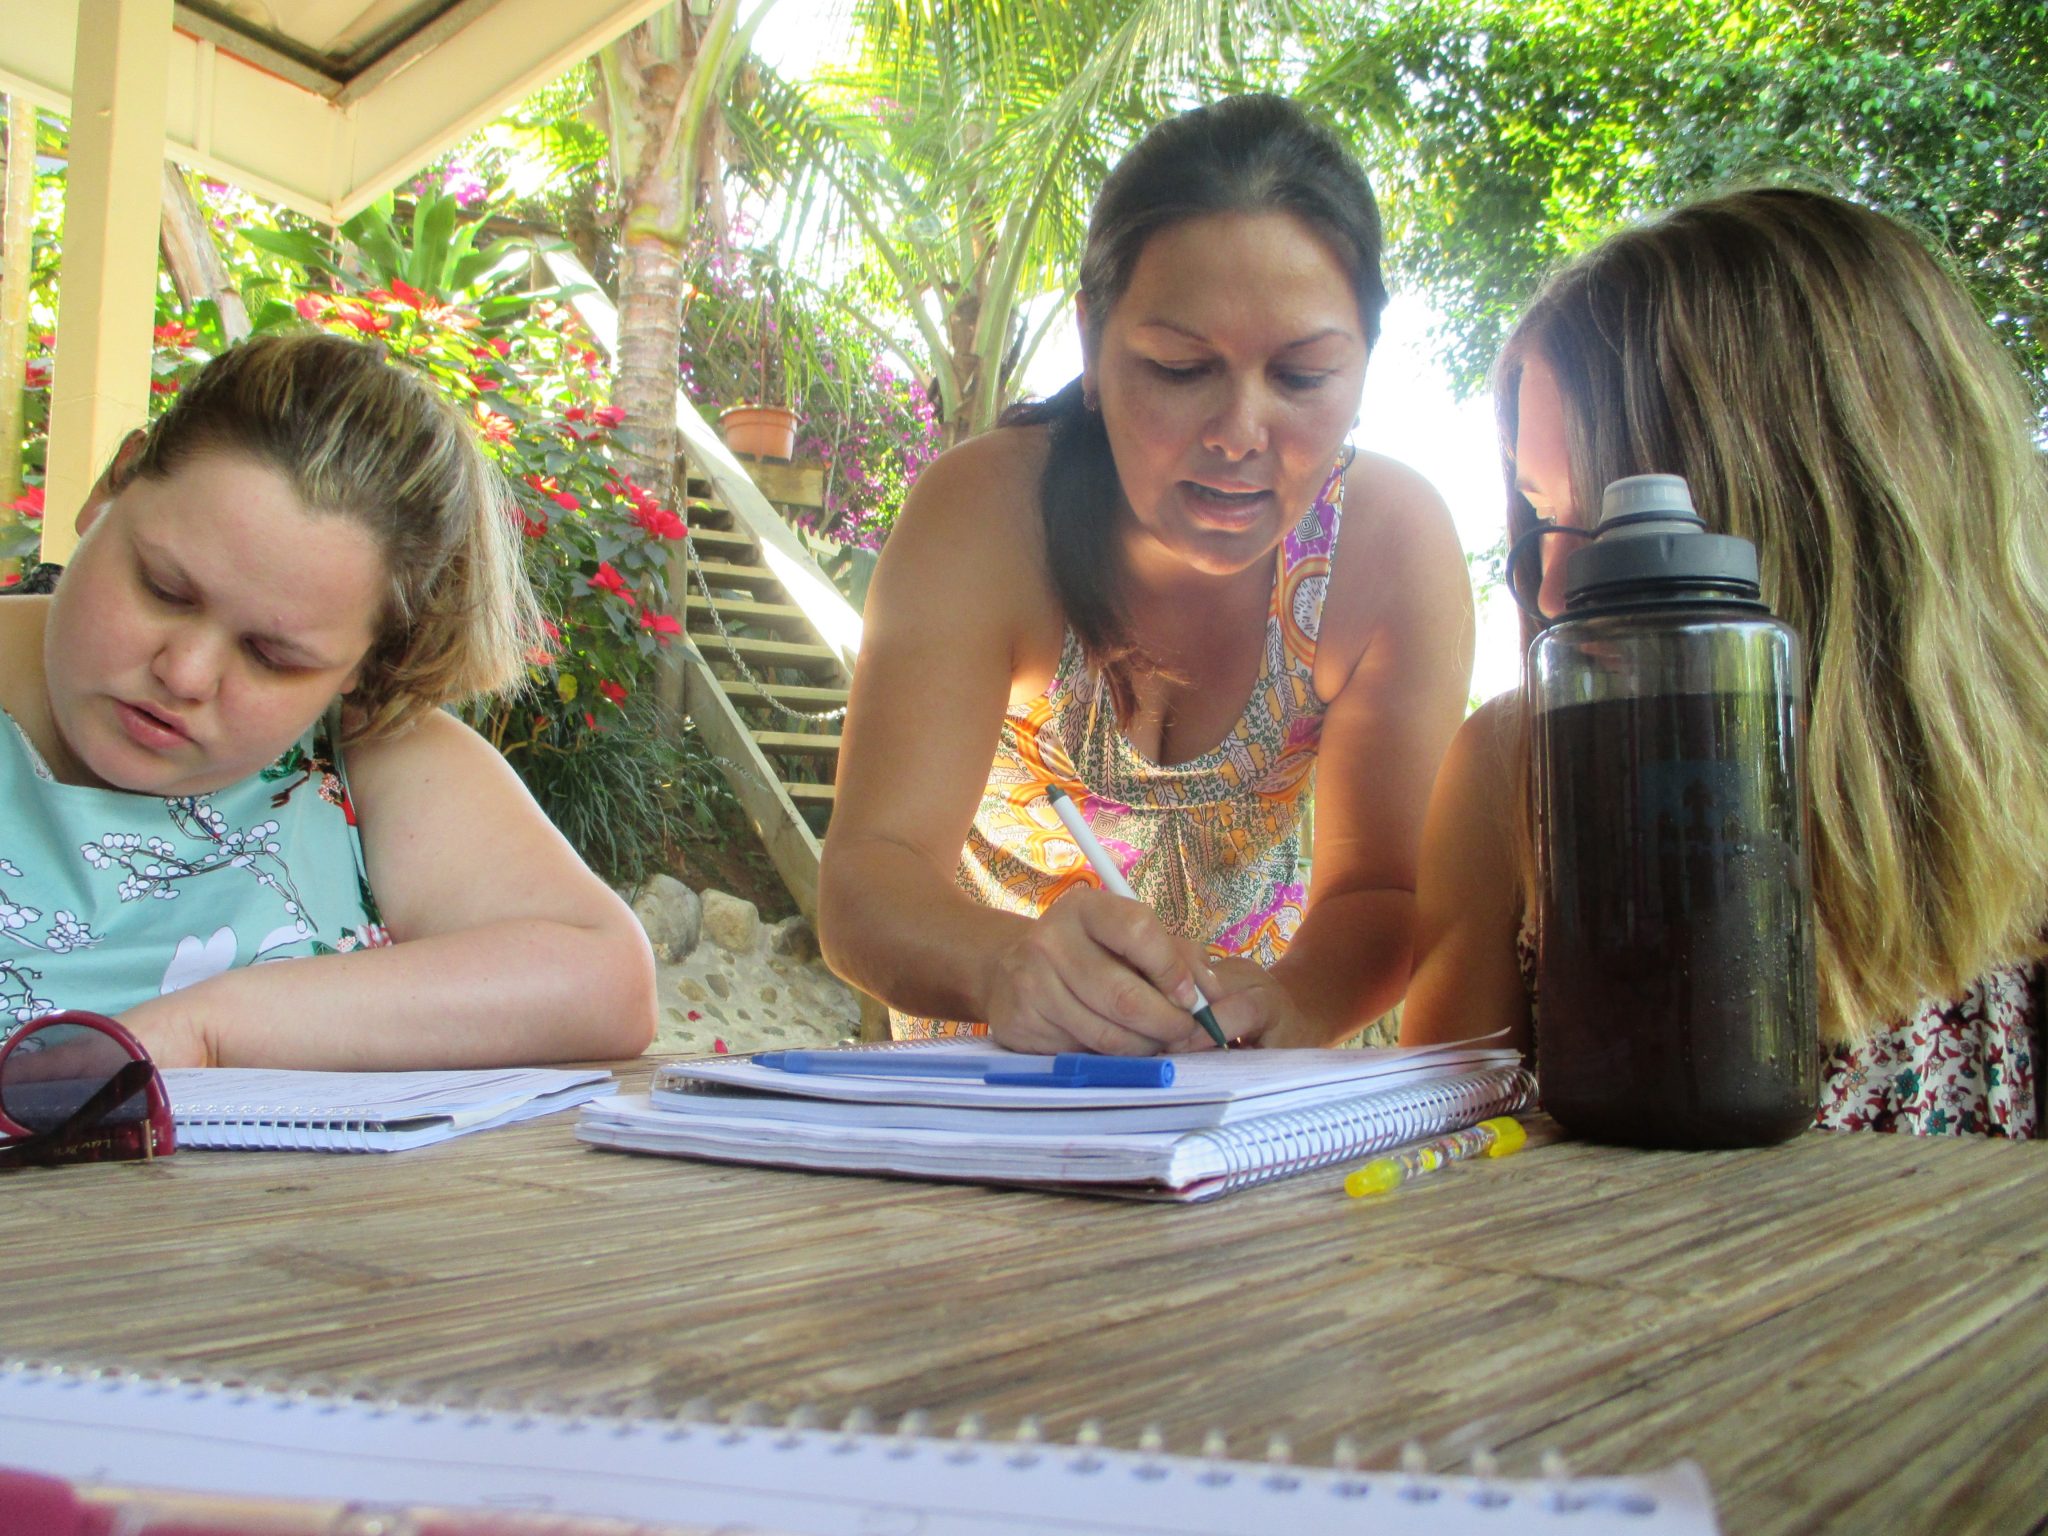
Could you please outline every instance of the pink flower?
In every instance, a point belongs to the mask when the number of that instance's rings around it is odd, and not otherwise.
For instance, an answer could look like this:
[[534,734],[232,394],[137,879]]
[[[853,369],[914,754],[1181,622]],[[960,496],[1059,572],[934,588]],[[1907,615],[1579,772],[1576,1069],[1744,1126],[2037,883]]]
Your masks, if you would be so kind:
[[607,592],[626,602],[629,606],[638,607],[637,598],[618,571],[608,562],[600,562],[597,572],[587,580],[591,590]]

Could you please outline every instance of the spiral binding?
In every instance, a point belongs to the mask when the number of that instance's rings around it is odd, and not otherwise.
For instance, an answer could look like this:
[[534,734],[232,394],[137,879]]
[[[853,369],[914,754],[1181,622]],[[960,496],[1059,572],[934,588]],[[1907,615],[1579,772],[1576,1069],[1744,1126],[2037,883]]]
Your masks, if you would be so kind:
[[855,1408],[833,1429],[806,1403],[771,1423],[762,1405],[748,1400],[721,1412],[706,1398],[691,1399],[670,1417],[651,1411],[634,1416],[579,1411],[561,1402],[501,1401],[488,1392],[434,1403],[410,1402],[368,1382],[192,1375],[163,1370],[74,1366],[32,1358],[0,1358],[0,1384],[15,1379],[76,1390],[171,1395],[193,1402],[218,1397],[288,1413],[350,1414],[427,1426],[653,1440],[838,1455],[879,1455],[902,1461],[929,1461],[996,1474],[1049,1467],[1079,1478],[1129,1477],[1150,1485],[1181,1477],[1208,1489],[1236,1487],[1279,1499],[1321,1496],[1340,1501],[1376,1496],[1494,1511],[1518,1507],[1560,1514],[1596,1509],[1614,1515],[1651,1517],[1659,1504],[1642,1490],[1600,1482],[1573,1484],[1564,1458],[1553,1449],[1542,1452],[1537,1478],[1505,1483],[1493,1453],[1481,1444],[1468,1453],[1468,1475],[1432,1473],[1428,1451],[1417,1440],[1404,1443],[1391,1473],[1360,1472],[1356,1443],[1342,1435],[1333,1443],[1329,1470],[1297,1467],[1287,1436],[1270,1436],[1261,1462],[1230,1460],[1228,1439],[1220,1428],[1207,1431],[1196,1458],[1170,1456],[1158,1426],[1145,1426],[1131,1452],[1110,1448],[1096,1420],[1083,1421],[1069,1445],[1046,1441],[1037,1418],[1025,1416],[1007,1441],[989,1437],[979,1416],[965,1415],[948,1435],[939,1435],[930,1414],[914,1409],[888,1427],[866,1408]]
[[1372,1098],[1271,1115],[1189,1134],[1189,1147],[1213,1153],[1222,1170],[1222,1193],[1316,1169],[1378,1149],[1417,1140],[1496,1115],[1515,1114],[1534,1107],[1536,1087],[1534,1076],[1523,1067],[1508,1067],[1463,1079],[1391,1089]]

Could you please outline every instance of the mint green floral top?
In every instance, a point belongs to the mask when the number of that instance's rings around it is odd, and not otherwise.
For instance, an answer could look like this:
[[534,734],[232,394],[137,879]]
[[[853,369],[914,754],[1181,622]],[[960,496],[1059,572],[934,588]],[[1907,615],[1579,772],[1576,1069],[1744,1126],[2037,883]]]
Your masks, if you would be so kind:
[[29,1019],[73,1007],[111,1014],[237,967],[267,960],[339,952],[388,943],[368,881],[330,717],[318,723],[277,761],[250,778],[205,795],[167,798],[58,782],[12,718],[0,710],[0,1041]]

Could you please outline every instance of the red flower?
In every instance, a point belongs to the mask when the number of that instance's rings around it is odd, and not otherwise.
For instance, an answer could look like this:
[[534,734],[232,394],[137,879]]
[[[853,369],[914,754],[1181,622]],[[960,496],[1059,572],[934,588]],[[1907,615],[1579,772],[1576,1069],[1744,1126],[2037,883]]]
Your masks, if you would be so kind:
[[176,395],[179,391],[180,387],[176,380],[161,378],[151,380],[150,388],[152,393],[163,395]]
[[198,340],[198,331],[193,328],[176,322],[155,326],[153,332],[153,339],[159,346],[187,346]]
[[608,679],[598,681],[598,692],[616,706],[622,707],[628,696],[628,691],[623,685]]
[[549,638],[559,640],[562,635],[562,630],[544,616],[541,621],[543,630]]
[[482,438],[487,442],[501,444],[510,442],[514,435],[514,426],[509,418],[484,406],[480,401],[473,406],[473,415]]
[[548,498],[565,511],[574,512],[580,510],[580,500],[572,494],[565,492],[556,492]]
[[652,538],[673,540],[682,538],[689,532],[683,518],[649,501],[635,504],[634,521]]
[[479,372],[468,375],[469,380],[473,387],[480,392],[490,392],[498,390],[501,386],[499,381],[485,374]]
[[686,1014],[686,1019],[692,1023],[701,1019],[701,1013],[696,1010],[688,1010]]
[[579,422],[586,419],[586,412],[582,406],[572,406],[564,413],[566,421]]
[[536,517],[525,513],[522,508],[520,519],[524,536],[532,540],[538,540],[546,536],[550,527],[548,519],[544,516]]
[[665,644],[672,638],[682,634],[681,624],[674,616],[642,611],[639,622],[642,629],[655,635],[661,644]]
[[626,414],[625,409],[615,406],[596,407],[591,414],[591,419],[599,426],[608,430],[615,428],[624,422]]
[[426,294],[399,279],[394,278],[390,285],[390,292],[385,298],[393,298],[417,311],[424,311],[432,302]]
[[618,571],[608,562],[601,562],[596,573],[587,580],[591,590],[608,592],[626,602],[629,606],[638,607],[637,598]]
[[10,572],[0,577],[0,587],[11,587],[23,580],[19,572]]
[[587,728],[594,730],[598,729],[596,718],[592,712],[585,711],[583,717]]
[[557,654],[540,644],[527,648],[526,659],[530,664],[540,667],[552,666],[557,658]]
[[11,509],[27,521],[40,520],[44,512],[44,490],[41,486],[27,487],[21,496],[15,499],[10,505]]
[[335,301],[333,310],[336,317],[366,335],[378,335],[388,330],[392,322],[389,315],[375,311],[355,300],[344,299]]
[[318,320],[326,310],[328,301],[324,297],[315,295],[306,295],[297,299],[294,306],[301,318],[308,321]]
[[48,387],[51,377],[51,366],[47,359],[29,359],[26,365],[24,379],[25,387],[32,389],[40,389]]
[[725,1041],[721,1038],[714,1037],[713,1046],[714,1053],[721,1054],[728,1054],[728,1048]]

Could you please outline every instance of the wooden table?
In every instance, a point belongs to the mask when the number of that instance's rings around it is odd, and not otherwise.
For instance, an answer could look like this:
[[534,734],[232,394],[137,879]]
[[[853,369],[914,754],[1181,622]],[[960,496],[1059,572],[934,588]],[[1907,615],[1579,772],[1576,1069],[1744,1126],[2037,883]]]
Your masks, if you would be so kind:
[[409,1396],[644,1410],[752,1402],[775,1417],[808,1403],[829,1423],[863,1405],[888,1422],[917,1407],[944,1433],[970,1412],[999,1436],[1028,1414],[1061,1439],[1095,1418],[1108,1442],[1129,1445],[1156,1423],[1173,1451],[1195,1452],[1210,1426],[1228,1429],[1232,1454],[1259,1458],[1277,1433],[1307,1462],[1349,1434],[1370,1466],[1389,1466],[1413,1437],[1439,1470],[1460,1470],[1484,1446],[1515,1476],[1553,1447],[1583,1472],[1647,1471],[1689,1455],[1707,1469],[1727,1532],[2042,1530],[2048,1523],[2048,1145],[1815,1133],[1781,1150],[1720,1154],[1640,1154],[1552,1140],[1504,1162],[1459,1165],[1371,1203],[1346,1198],[1333,1172],[1184,1207],[696,1164],[584,1149],[564,1116],[393,1156],[189,1153],[155,1164],[22,1171],[0,1180],[0,1352],[263,1381],[325,1378]]

